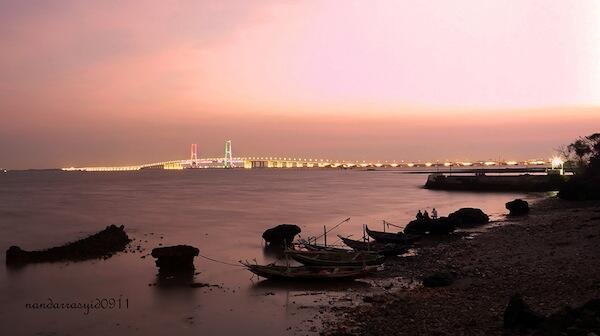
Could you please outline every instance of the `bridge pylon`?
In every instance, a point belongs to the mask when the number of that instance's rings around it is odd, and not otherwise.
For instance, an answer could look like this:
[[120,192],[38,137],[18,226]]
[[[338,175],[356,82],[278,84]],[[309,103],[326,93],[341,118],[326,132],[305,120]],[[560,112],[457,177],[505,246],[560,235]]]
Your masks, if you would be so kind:
[[191,165],[193,168],[197,167],[198,163],[197,148],[197,144],[191,144],[190,153],[190,159]]
[[225,168],[233,168],[234,166],[233,162],[232,153],[231,140],[227,140],[226,142],[225,140],[225,148],[223,166]]

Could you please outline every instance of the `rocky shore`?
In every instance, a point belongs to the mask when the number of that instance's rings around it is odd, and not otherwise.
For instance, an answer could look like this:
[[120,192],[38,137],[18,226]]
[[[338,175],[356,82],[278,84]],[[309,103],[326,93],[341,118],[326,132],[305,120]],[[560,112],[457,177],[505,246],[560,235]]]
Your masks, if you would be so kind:
[[424,244],[415,256],[394,259],[388,263],[386,271],[379,275],[383,279],[423,279],[435,274],[434,279],[442,278],[442,286],[428,287],[421,285],[411,288],[389,288],[385,294],[364,294],[363,303],[355,307],[333,308],[334,317],[324,323],[323,335],[505,335],[532,334],[536,331],[514,331],[503,328],[504,313],[510,298],[519,293],[532,310],[546,317],[568,306],[577,307],[594,298],[600,298],[600,202],[566,202],[552,197],[535,203],[526,217],[507,217],[506,221],[480,229],[478,233],[458,232],[435,244]]

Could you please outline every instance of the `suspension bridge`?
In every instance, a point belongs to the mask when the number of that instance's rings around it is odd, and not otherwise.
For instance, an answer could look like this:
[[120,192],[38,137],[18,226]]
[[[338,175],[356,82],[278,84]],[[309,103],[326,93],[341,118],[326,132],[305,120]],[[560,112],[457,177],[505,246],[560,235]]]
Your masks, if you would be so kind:
[[91,172],[114,171],[133,171],[151,169],[180,170],[185,169],[220,168],[228,169],[235,168],[243,168],[247,169],[258,168],[337,168],[341,169],[348,168],[436,168],[440,167],[450,169],[454,167],[470,168],[483,167],[493,168],[495,166],[533,166],[528,170],[535,170],[536,166],[541,169],[549,166],[553,160],[501,161],[448,162],[421,162],[399,161],[367,161],[322,159],[316,158],[284,157],[263,156],[237,157],[233,156],[231,140],[226,140],[225,144],[224,155],[220,157],[208,157],[202,158],[198,156],[198,144],[192,144],[190,148],[190,159],[175,160],[134,165],[112,166],[66,167],[61,170],[68,171],[86,171]]

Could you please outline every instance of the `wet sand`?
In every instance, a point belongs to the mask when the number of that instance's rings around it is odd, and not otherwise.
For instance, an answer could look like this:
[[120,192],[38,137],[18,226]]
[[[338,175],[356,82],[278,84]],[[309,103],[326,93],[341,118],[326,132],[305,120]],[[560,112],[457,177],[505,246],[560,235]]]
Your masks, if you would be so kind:
[[[512,294],[520,293],[533,310],[548,315],[567,305],[578,306],[590,299],[600,297],[600,202],[569,203],[552,197],[536,202],[528,216],[508,219],[472,232],[460,233],[441,242],[421,248],[416,256],[396,259],[388,263],[387,270],[373,280],[386,283],[383,294],[364,293],[354,296],[354,300],[363,302],[352,308],[335,307],[331,309],[333,317],[324,323],[324,335],[511,335],[501,327],[504,310]],[[456,281],[448,287],[426,288],[415,281],[438,270],[455,274]],[[413,286],[397,286],[398,279],[408,283],[418,283]]]

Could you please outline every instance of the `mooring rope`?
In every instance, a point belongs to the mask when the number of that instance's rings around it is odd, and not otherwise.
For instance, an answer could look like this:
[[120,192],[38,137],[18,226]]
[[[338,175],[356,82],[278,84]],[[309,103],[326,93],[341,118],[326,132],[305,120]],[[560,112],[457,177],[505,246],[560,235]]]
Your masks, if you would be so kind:
[[240,267],[244,267],[243,265],[230,263],[228,262],[222,261],[199,254],[198,256],[211,261],[227,265],[231,266]]

